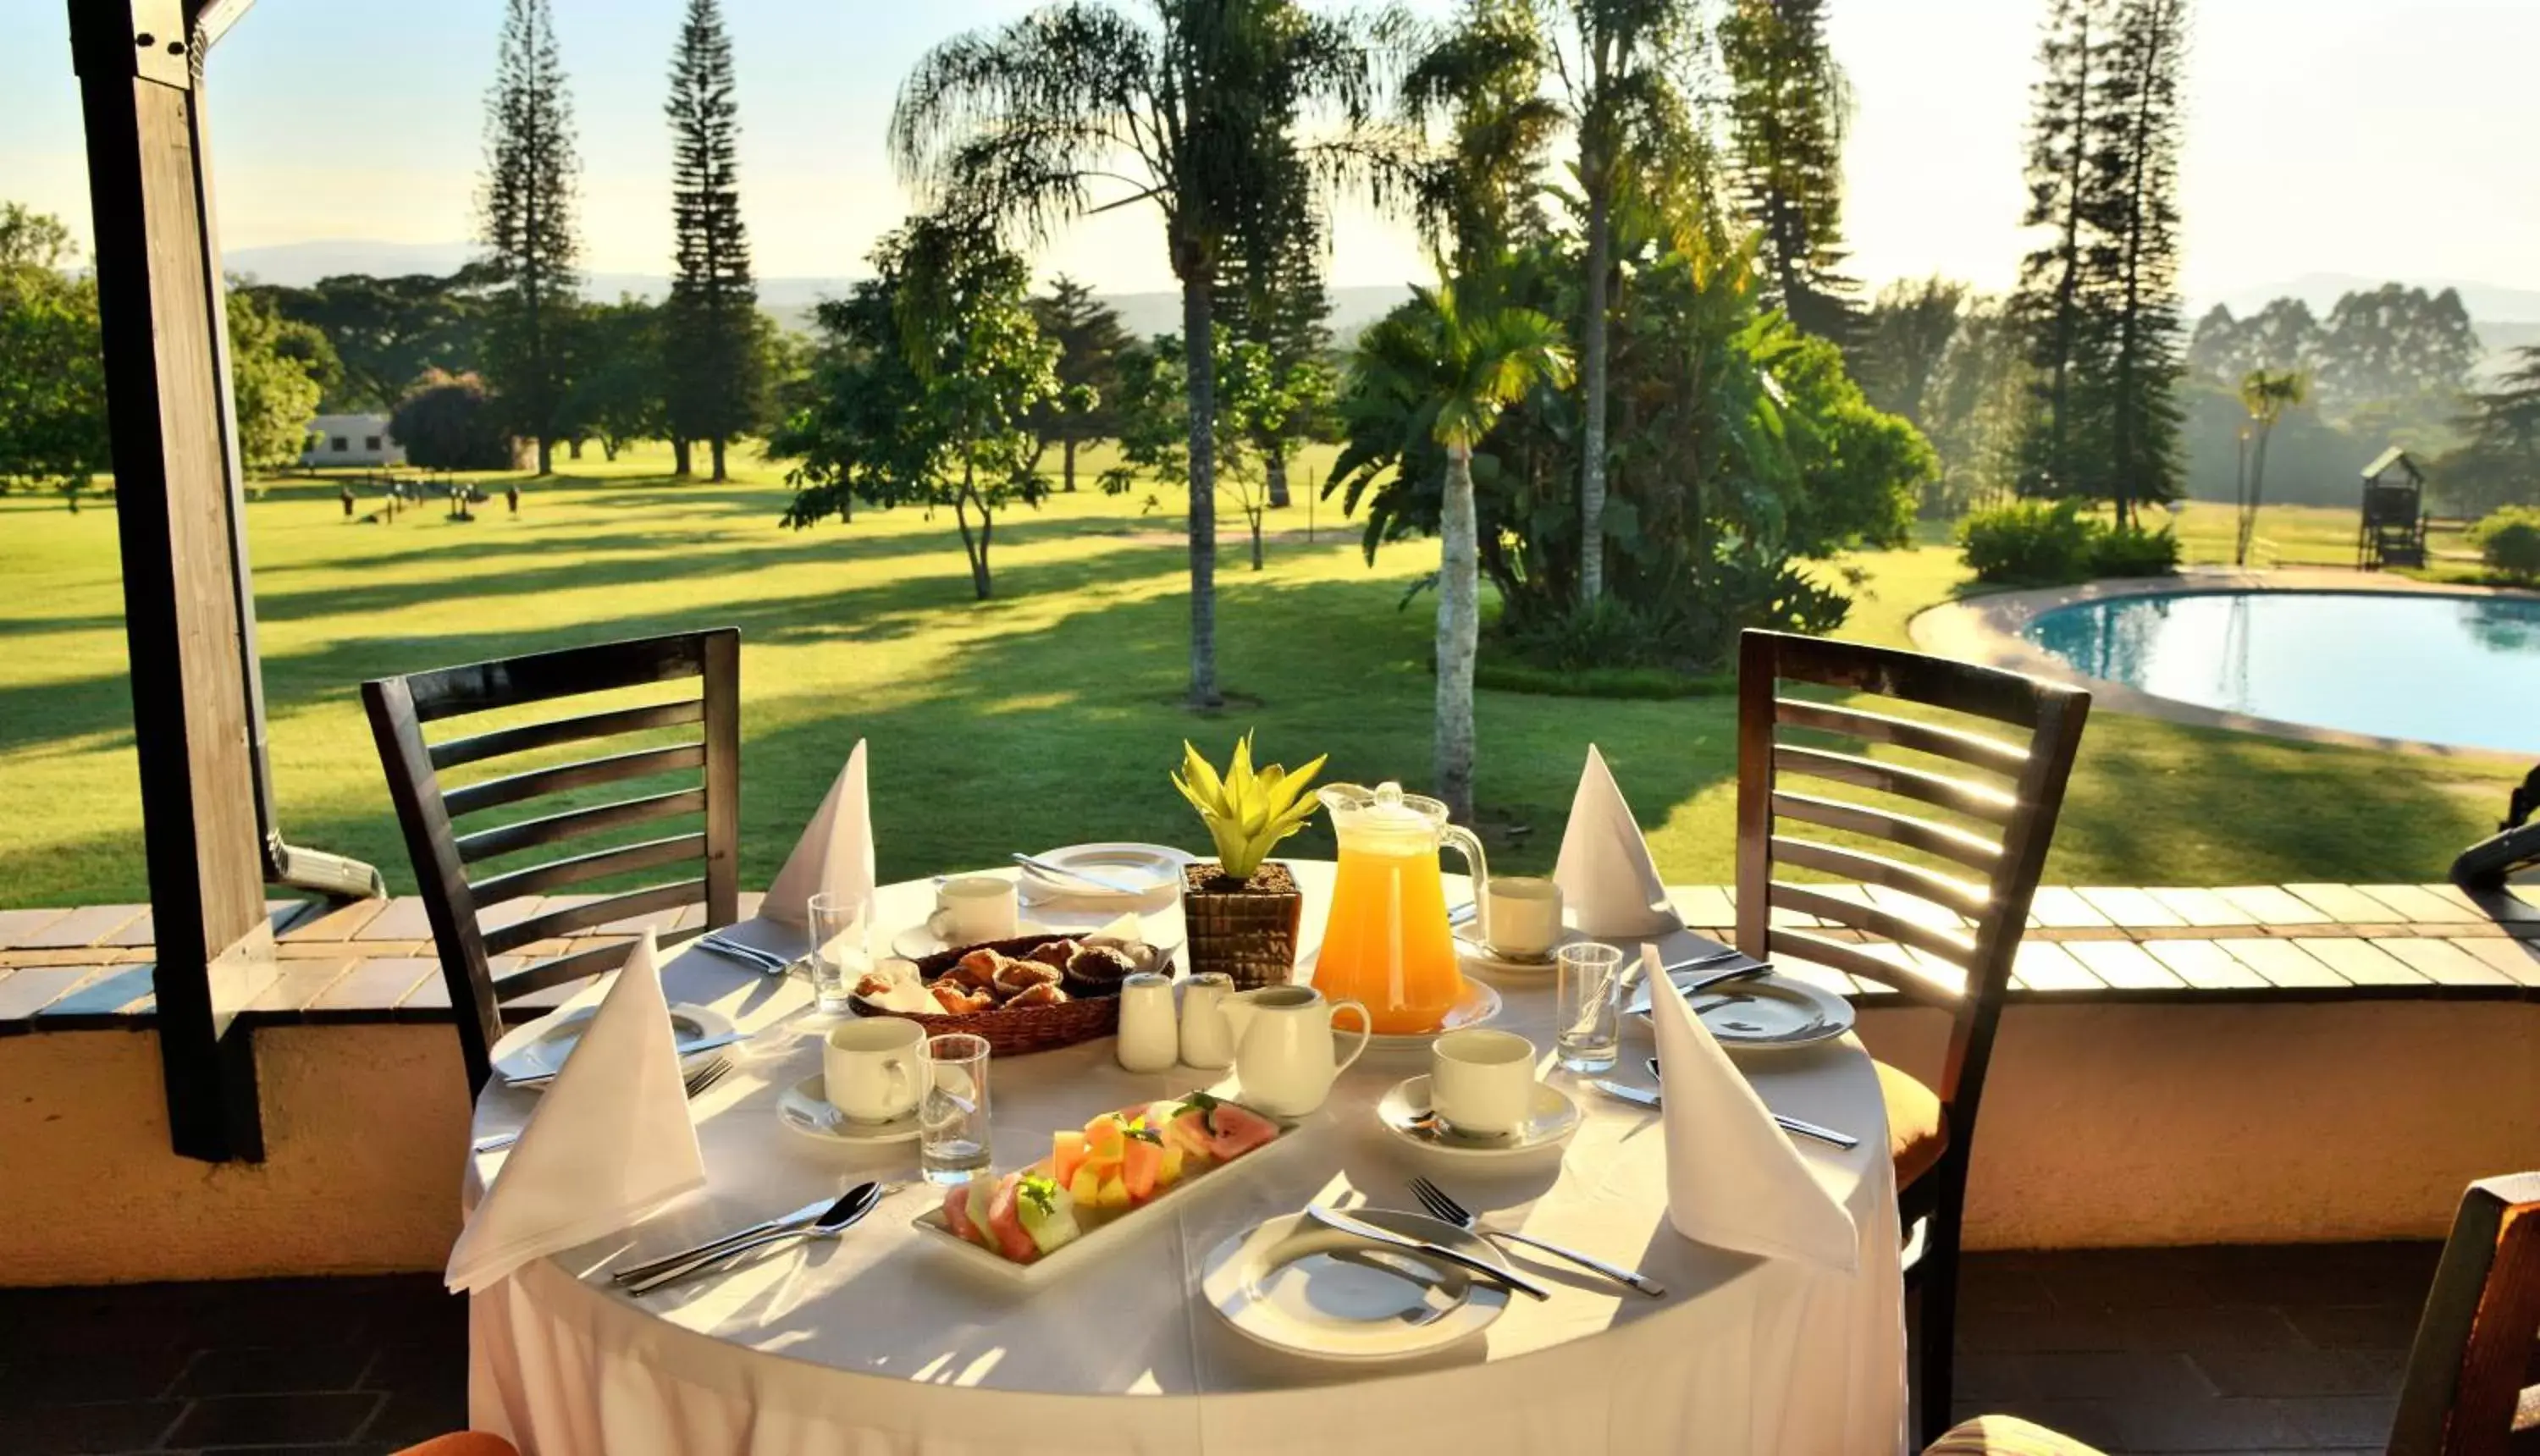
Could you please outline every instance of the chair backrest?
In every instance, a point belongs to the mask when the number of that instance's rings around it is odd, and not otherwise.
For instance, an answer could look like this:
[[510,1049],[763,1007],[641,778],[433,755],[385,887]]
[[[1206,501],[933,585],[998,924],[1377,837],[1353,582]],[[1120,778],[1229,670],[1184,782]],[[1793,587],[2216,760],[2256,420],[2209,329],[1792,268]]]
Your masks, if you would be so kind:
[[[363,697],[444,968],[472,1094],[490,1077],[490,1047],[501,1037],[501,1003],[618,967],[632,944],[622,940],[558,954],[496,975],[493,958],[614,922],[703,904],[702,923],[662,937],[677,941],[738,917],[739,631],[725,628],[552,652],[369,681]],[[699,679],[697,695],[523,723],[427,744],[423,726],[447,719],[685,679]],[[646,734],[644,747],[444,787],[442,771],[561,745]],[[695,873],[670,882],[485,919],[494,907],[577,884],[691,864]],[[592,787],[674,775],[682,785],[693,769],[694,784],[593,803]],[[701,828],[621,844],[629,825],[702,815]],[[577,853],[482,874],[484,863],[569,844]],[[506,820],[460,834],[453,821],[514,805]]]
[[[1952,1031],[1938,1092],[1950,1133],[1947,1157],[1960,1174],[2002,1001],[2087,715],[2089,694],[2007,671],[1906,652],[1826,639],[1748,630],[1741,639],[1739,666],[1737,948],[1750,956],[1787,955],[1871,980],[1952,1012]],[[1895,942],[1954,968],[1957,984],[1873,953],[1870,948],[1775,922],[1792,912]],[[1786,682],[1867,693],[1956,715],[1953,724],[1782,694]],[[1916,863],[1799,832],[1804,827],[1879,842],[1918,856]],[[1876,758],[1789,738],[1795,732],[1900,750]],[[1916,802],[1916,813],[1828,794],[1835,786]],[[1775,872],[1785,867],[1835,876],[1851,886],[1785,882]],[[1930,818],[1924,804],[1942,810],[1952,822]],[[1791,779],[1808,780],[1807,792],[1783,787]]]
[[2540,1451],[2540,1172],[2528,1172],[2472,1183],[2462,1199],[2429,1294],[2410,1357],[2388,1450],[2392,1456],[2502,1456]]

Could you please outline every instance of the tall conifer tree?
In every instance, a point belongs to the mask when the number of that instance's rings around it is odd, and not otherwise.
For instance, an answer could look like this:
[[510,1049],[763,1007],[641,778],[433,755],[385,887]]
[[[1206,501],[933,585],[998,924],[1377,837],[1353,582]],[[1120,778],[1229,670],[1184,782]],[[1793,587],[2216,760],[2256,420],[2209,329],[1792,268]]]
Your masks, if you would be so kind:
[[1856,320],[1852,297],[1859,285],[1841,272],[1842,151],[1848,104],[1843,80],[1823,34],[1824,0],[1735,0],[1719,27],[1720,51],[1728,72],[1731,175],[1740,206],[1757,231],[1760,271],[1774,301],[1802,330],[1846,344]]
[[2025,494],[2094,494],[2103,476],[2089,461],[2089,434],[2079,423],[2086,411],[2097,329],[2088,272],[2098,241],[2091,223],[2091,151],[2109,0],[2052,0],[2038,55],[2042,76],[2033,88],[2026,182],[2029,198],[2022,225],[2049,231],[2046,240],[2023,259],[2012,309],[2027,339],[2027,359],[2035,374],[2034,404],[2020,442],[2020,490]]
[[737,182],[738,116],[730,46],[717,0],[689,0],[670,78],[672,88],[666,108],[673,129],[674,271],[664,329],[670,428],[676,442],[708,442],[713,481],[727,480],[726,444],[756,424],[764,381],[755,294]]
[[538,472],[549,472],[558,415],[568,386],[564,345],[576,300],[579,245],[573,219],[574,181],[578,169],[570,105],[547,0],[507,0],[494,85],[488,96],[486,172],[479,192],[480,237],[498,291],[486,369],[502,401],[503,415],[515,435],[535,439]]
[[2182,371],[2183,330],[2178,283],[2179,218],[2176,196],[2181,128],[2181,76],[2186,45],[2187,0],[2121,0],[2106,69],[2108,144],[2098,151],[2107,237],[2109,459],[2117,520],[2129,521],[2138,503],[2164,502],[2178,495],[2183,474],[2177,383]]

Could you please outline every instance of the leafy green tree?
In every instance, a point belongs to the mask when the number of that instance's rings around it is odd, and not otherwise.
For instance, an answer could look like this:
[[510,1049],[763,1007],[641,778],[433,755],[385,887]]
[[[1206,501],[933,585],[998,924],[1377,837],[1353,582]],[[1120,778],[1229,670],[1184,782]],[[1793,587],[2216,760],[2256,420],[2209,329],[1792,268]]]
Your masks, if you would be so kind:
[[1446,455],[1439,516],[1442,546],[1436,639],[1437,676],[1433,779],[1439,796],[1456,820],[1471,821],[1475,747],[1473,681],[1479,630],[1479,526],[1472,466],[1475,449],[1486,439],[1504,411],[1540,386],[1565,386],[1572,377],[1569,351],[1558,324],[1541,312],[1519,308],[1466,307],[1450,283],[1433,292],[1416,289],[1413,301],[1363,333],[1352,356],[1355,388],[1382,400],[1385,412],[1416,434],[1397,443],[1397,454],[1411,456],[1433,442]]
[[[1962,306],[1953,335],[1924,395],[1916,422],[1940,456],[1940,472],[1924,498],[1923,515],[1937,519],[1952,519],[1980,505],[1997,503],[2011,495],[2017,480],[2021,440],[2032,392],[2021,331],[1998,299],[1971,298]],[[1885,408],[1873,393],[1871,403]]]
[[0,203],[0,494],[15,489],[58,490],[74,514],[93,477],[112,469],[95,286],[92,279],[66,277],[63,270],[76,258],[67,231],[57,219],[14,203]]
[[2454,443],[2453,425],[2462,413],[2481,347],[2462,300],[2450,288],[2434,295],[2393,283],[2341,296],[2323,326],[2315,372],[2325,410],[2370,440],[2406,445],[2421,451],[2436,451]]
[[1037,507],[1047,488],[1032,466],[1037,449],[1027,421],[1031,409],[1057,391],[1056,346],[1039,335],[1027,295],[1028,271],[1022,260],[961,224],[922,218],[883,239],[872,256],[877,277],[858,284],[849,298],[819,306],[822,346],[796,408],[770,438],[769,455],[802,461],[788,476],[798,489],[785,523],[803,529],[832,515],[850,520],[855,498],[879,506],[950,507],[955,516],[977,599],[991,596],[990,554],[995,513],[1017,503]]
[[664,309],[628,294],[615,304],[592,306],[579,312],[574,335],[572,380],[563,412],[572,432],[596,437],[610,461],[634,441],[660,438],[667,434]]
[[738,189],[738,117],[732,58],[718,0],[689,0],[671,72],[671,91],[666,109],[672,126],[674,271],[660,335],[667,367],[669,428],[675,441],[709,443],[712,481],[727,481],[727,442],[761,424],[765,384],[754,283]]
[[388,411],[397,403],[409,383],[430,369],[466,374],[482,364],[487,343],[489,269],[479,262],[447,277],[425,274],[386,277],[335,274],[306,289],[248,282],[237,290],[256,297],[286,318],[313,326],[326,337],[341,368],[339,378],[319,381],[327,389],[319,409],[326,412]]
[[389,431],[404,450],[409,463],[428,469],[451,470],[516,469],[519,451],[515,439],[507,433],[502,410],[477,377],[428,370],[415,382],[390,416]]
[[[1259,442],[1273,435],[1276,424],[1298,411],[1299,378],[1281,369],[1265,344],[1235,337],[1223,326],[1216,330],[1212,361],[1216,402],[1213,480],[1216,492],[1246,520],[1252,571],[1264,569],[1264,517],[1273,504],[1268,459]],[[1183,344],[1169,333],[1122,351],[1114,414],[1120,460],[1100,476],[1100,486],[1108,494],[1125,494],[1143,480],[1168,488],[1187,483],[1189,431]],[[1146,509],[1159,509],[1161,499],[1151,496]]]
[[1717,31],[1727,74],[1729,173],[1743,213],[1755,229],[1767,298],[1804,331],[1848,345],[1858,284],[1842,273],[1842,153],[1849,103],[1847,89],[1823,35],[1824,0],[1733,0]]
[[550,473],[558,419],[570,382],[565,367],[565,346],[578,281],[579,244],[573,217],[576,159],[570,101],[553,32],[550,0],[506,0],[495,81],[487,103],[486,168],[479,190],[480,240],[494,288],[485,371],[515,435],[535,440],[537,473]]
[[1895,281],[1882,289],[1860,319],[1855,334],[1858,383],[1874,408],[1904,416],[1929,432],[1930,397],[1957,331],[1971,291],[1965,284],[1936,276],[1921,281]]
[[[1371,175],[1374,88],[1369,43],[1347,20],[1308,13],[1293,0],[1150,0],[1145,20],[1094,0],[1064,0],[1010,24],[947,40],[924,56],[903,85],[890,125],[890,145],[902,176],[944,214],[1038,240],[1060,223],[1099,211],[1152,202],[1164,218],[1167,257],[1181,291],[1188,433],[1191,650],[1188,700],[1197,708],[1220,705],[1215,636],[1215,382],[1211,353],[1216,286],[1235,228],[1253,202],[1278,193],[1302,160],[1308,174],[1327,179]],[[1307,110],[1327,111],[1331,125],[1307,141],[1298,131]]]
[[1412,38],[1413,59],[1399,88],[1404,121],[1424,131],[1443,126],[1446,139],[1422,168],[1415,183],[1415,202],[1423,229],[1458,272],[1487,266],[1517,246],[1540,242],[1550,234],[1542,180],[1554,143],[1567,121],[1564,109],[1546,91],[1552,55],[1535,0],[1465,0],[1453,20]]
[[295,463],[307,445],[309,428],[324,392],[322,378],[340,374],[331,345],[316,327],[281,316],[271,306],[247,292],[228,292],[226,309],[234,405],[241,464],[249,472],[271,472]]
[[2278,298],[2244,319],[2235,318],[2228,307],[2218,305],[2199,319],[2188,344],[2185,363],[2190,375],[2235,388],[2252,372],[2262,370],[2315,372],[2324,335],[2309,307],[2299,299]]
[[1088,285],[1062,274],[1054,280],[1050,294],[1032,300],[1035,317],[1042,334],[1059,344],[1059,393],[1033,413],[1032,426],[1043,449],[1055,442],[1062,451],[1062,488],[1070,493],[1077,489],[1076,457],[1082,445],[1110,435],[1117,428],[1108,401],[1118,388],[1119,355],[1131,343],[1114,309],[1100,301]]

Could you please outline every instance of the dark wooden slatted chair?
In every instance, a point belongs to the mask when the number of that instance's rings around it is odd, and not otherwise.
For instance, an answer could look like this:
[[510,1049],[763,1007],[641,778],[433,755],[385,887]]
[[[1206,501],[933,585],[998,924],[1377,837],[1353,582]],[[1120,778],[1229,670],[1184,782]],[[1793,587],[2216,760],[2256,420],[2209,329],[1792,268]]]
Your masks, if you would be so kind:
[[[1880,1063],[1903,1222],[1923,1225],[1921,1252],[1907,1278],[1920,1287],[1915,1339],[1921,1440],[1936,1440],[1948,1424],[1959,1238],[1972,1132],[2005,992],[2088,711],[2088,694],[2013,673],[1901,651],[1752,630],[1740,640],[1737,948],[1749,955],[1801,960],[1883,985],[1951,1015],[1951,1034],[1937,1089]],[[1784,683],[1867,693],[1948,712],[2008,733],[1999,734],[1782,693]],[[1922,952],[1924,968],[1876,953],[1869,946],[1775,921],[1778,909]],[[1939,768],[1818,746],[1827,734],[1921,755]],[[1945,810],[1956,823],[1881,805],[1897,798]],[[1792,883],[1776,876],[1786,866],[1850,883]],[[1916,864],[1857,846],[1876,840],[1919,856]],[[1828,787],[1872,792],[1881,801],[1829,796]],[[1834,831],[1841,843],[1803,831]]]
[[[619,967],[632,942],[616,942],[559,955],[496,976],[491,958],[616,921],[703,904],[704,924],[662,938],[677,941],[738,919],[739,630],[726,628],[552,652],[369,681],[363,697],[445,971],[472,1096],[491,1076],[490,1048],[500,1038],[502,1003]],[[690,678],[701,680],[698,695],[670,702],[590,712],[427,743],[423,726],[462,716]],[[698,738],[523,771],[445,790],[440,771],[550,746],[691,726],[702,727]],[[695,786],[586,804],[459,834],[454,820],[599,785],[698,770]],[[487,926],[483,914],[497,905],[577,883],[693,864],[694,875]],[[702,813],[701,830],[582,852],[470,880],[469,866],[660,819]]]
[[2540,1451],[2540,1171],[2474,1182],[2463,1196],[2416,1335],[2388,1450],[2392,1456],[2529,1456]]

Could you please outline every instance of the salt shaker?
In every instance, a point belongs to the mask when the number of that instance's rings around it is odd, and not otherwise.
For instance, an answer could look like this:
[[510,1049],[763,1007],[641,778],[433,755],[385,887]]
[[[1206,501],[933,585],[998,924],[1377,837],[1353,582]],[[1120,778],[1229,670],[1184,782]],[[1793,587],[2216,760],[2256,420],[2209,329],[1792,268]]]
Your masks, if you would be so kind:
[[1217,1070],[1231,1066],[1234,1059],[1232,1029],[1222,1006],[1222,999],[1233,992],[1233,979],[1225,973],[1205,972],[1187,977],[1181,997],[1179,1044],[1181,1063],[1194,1069]]
[[1117,1061],[1126,1070],[1138,1073],[1162,1072],[1173,1067],[1178,1052],[1172,985],[1169,977],[1148,971],[1125,976],[1121,983],[1116,1053]]

